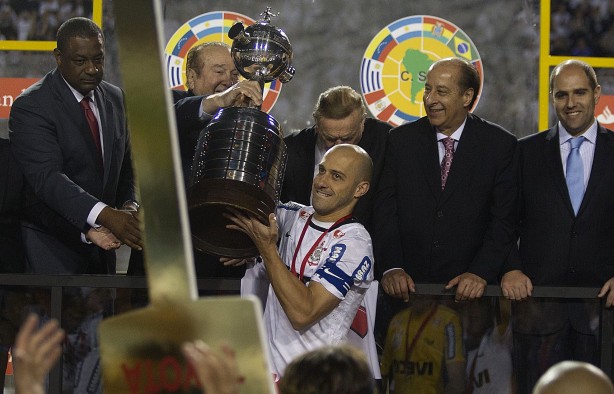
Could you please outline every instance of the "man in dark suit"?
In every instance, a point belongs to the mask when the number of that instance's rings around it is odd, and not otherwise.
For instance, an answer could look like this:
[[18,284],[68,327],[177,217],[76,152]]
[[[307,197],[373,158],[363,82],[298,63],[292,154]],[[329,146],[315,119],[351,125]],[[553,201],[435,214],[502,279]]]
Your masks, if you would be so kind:
[[[23,173],[27,186],[24,213],[21,226],[29,270],[35,273],[77,274],[86,273],[115,273],[115,255],[113,249],[124,243],[133,248],[142,248],[138,220],[131,214],[118,209],[134,204],[134,192],[129,141],[124,110],[123,94],[119,88],[103,81],[104,51],[104,35],[95,23],[85,18],[73,18],[60,25],[57,36],[57,48],[53,51],[58,67],[22,93],[14,102],[10,113],[9,126],[12,151]],[[102,248],[89,242],[96,242],[102,233],[115,240]]]
[[372,159],[374,165],[371,191],[360,199],[354,210],[354,215],[370,232],[374,192],[383,166],[386,138],[391,126],[387,123],[367,117],[365,106],[360,95],[349,86],[337,86],[327,90],[320,95],[314,108],[313,115],[315,122],[314,126],[302,130],[298,133],[290,135],[284,138],[287,149],[287,164],[280,198],[282,202],[292,201],[306,205],[311,205],[312,180],[318,169],[317,165],[327,150],[336,145],[341,143],[358,145],[364,149]]
[[376,263],[384,273],[381,284],[387,294],[408,302],[410,292],[415,292],[415,282],[445,283],[448,290],[456,285],[456,301],[481,297],[487,282],[494,282],[515,241],[514,220],[517,203],[516,138],[504,129],[469,113],[478,95],[480,86],[479,76],[474,66],[461,58],[450,58],[437,61],[428,69],[423,98],[427,116],[391,130],[388,141],[384,166],[376,199],[374,240]]
[[208,123],[218,109],[231,106],[262,105],[262,92],[257,81],[244,80],[239,82],[239,74],[232,59],[229,46],[222,42],[207,42],[191,48],[186,58],[186,73],[188,90],[184,91],[176,90],[172,91],[179,137],[180,149],[185,180],[187,185],[197,142],[201,131]]
[[[207,125],[217,110],[221,108],[232,106],[262,105],[262,91],[257,81],[244,80],[239,82],[239,74],[232,59],[229,46],[222,42],[208,42],[192,47],[188,53],[186,63],[187,90],[172,90],[184,180],[184,183],[188,188],[195,150],[200,133]],[[195,269],[198,277],[241,277],[244,272],[244,267],[224,267],[220,262],[218,257],[195,250]],[[145,269],[142,254],[138,253],[132,253],[129,264],[128,275],[145,275]]]
[[[519,253],[511,258],[504,272],[501,285],[505,296],[514,300],[522,300],[531,295],[533,285],[602,287],[598,295],[605,298],[605,307],[614,305],[614,200],[614,133],[598,124],[594,117],[595,106],[599,99],[601,90],[594,71],[590,65],[576,60],[567,60],[553,69],[550,79],[550,93],[559,122],[549,130],[524,138],[519,143],[519,150],[521,181]],[[520,392],[529,392],[537,379],[547,368],[559,361],[572,358],[593,363],[597,362],[597,329],[590,323],[599,313],[597,300],[560,300],[550,301],[532,299],[515,305],[514,342],[516,362],[526,362],[530,354],[540,354],[540,359],[519,383]]]

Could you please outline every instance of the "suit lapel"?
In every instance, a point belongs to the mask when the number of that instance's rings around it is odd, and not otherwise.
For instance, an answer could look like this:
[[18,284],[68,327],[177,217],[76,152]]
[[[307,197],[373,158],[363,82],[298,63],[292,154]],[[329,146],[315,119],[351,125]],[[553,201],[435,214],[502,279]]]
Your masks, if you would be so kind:
[[564,202],[570,215],[575,216],[569,195],[562,164],[558,128],[558,126],[555,126],[547,132],[544,148],[544,161],[550,172],[550,177],[553,181],[558,192],[561,198]]
[[[74,130],[80,137],[87,148],[89,156],[93,162],[98,154],[97,148],[94,141],[83,110],[70,89],[62,77],[60,72],[56,69],[53,75],[53,82],[55,86],[54,92],[59,92],[59,96],[57,97],[59,106],[64,109],[68,116],[74,124]],[[99,171],[99,165],[94,162],[94,167]]]
[[442,194],[441,187],[441,167],[439,160],[438,142],[436,136],[436,130],[430,126],[430,123],[427,128],[419,131],[421,134],[420,142],[422,146],[421,152],[424,152],[424,159],[422,160],[423,168],[423,173],[426,177],[426,181],[436,199],[439,200]]
[[606,172],[610,169],[613,158],[614,146],[614,142],[611,137],[612,137],[606,129],[599,125],[598,128],[595,150],[589,181],[582,202],[578,211],[578,216],[582,213],[585,208],[585,206],[589,204],[592,197],[596,192],[596,188],[601,184]]

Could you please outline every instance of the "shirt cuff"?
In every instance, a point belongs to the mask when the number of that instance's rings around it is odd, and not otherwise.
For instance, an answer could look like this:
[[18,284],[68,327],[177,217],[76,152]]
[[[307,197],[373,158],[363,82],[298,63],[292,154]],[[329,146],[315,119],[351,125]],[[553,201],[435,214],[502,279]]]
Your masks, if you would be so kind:
[[198,114],[199,119],[202,121],[206,120],[207,118],[211,116],[212,115],[208,113],[203,110],[203,99],[204,101],[205,97],[203,97],[200,102]]
[[402,270],[404,269],[399,267],[397,268],[392,268],[385,271],[382,275],[382,277],[388,273],[389,272],[396,270]]
[[[98,202],[93,207],[88,215],[87,220],[88,225],[94,228],[98,228],[102,226],[96,223],[97,218],[100,213],[107,205],[102,202]],[[90,244],[91,242],[86,238],[86,234],[82,233],[81,234],[81,241],[84,243]]]

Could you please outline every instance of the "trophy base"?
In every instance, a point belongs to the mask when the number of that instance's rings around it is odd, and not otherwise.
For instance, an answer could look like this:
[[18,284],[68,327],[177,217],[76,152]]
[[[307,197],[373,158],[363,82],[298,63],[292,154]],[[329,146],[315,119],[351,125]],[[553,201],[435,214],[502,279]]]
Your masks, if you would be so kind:
[[189,201],[189,213],[192,236],[194,247],[201,251],[224,257],[239,258],[247,258],[257,256],[259,252],[249,237],[245,234],[237,230],[227,229],[226,225],[233,224],[222,215],[229,212],[226,208],[231,207],[245,211],[255,216],[263,223],[268,223],[268,215],[275,211],[275,202],[264,191],[243,182],[225,179],[205,179],[193,187]]

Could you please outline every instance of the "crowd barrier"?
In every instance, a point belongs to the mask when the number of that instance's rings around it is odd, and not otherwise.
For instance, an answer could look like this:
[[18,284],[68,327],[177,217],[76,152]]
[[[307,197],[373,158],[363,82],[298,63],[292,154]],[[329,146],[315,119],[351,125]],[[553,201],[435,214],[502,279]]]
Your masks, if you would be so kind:
[[[4,300],[3,313],[19,313],[23,315],[25,311],[32,310],[60,320],[64,329],[73,335],[66,344],[88,341],[78,336],[94,335],[96,325],[103,318],[119,314],[147,305],[147,279],[143,277],[135,277],[120,275],[89,275],[85,276],[10,274],[0,274],[0,290]],[[614,308],[604,308],[602,301],[599,317],[600,361],[602,370],[613,378]],[[559,287],[534,287],[533,298],[582,299],[594,299],[600,290],[597,288]],[[196,279],[200,296],[239,294],[240,279],[215,278],[217,279]],[[51,371],[49,378],[49,393],[60,393],[69,391],[63,384],[66,380],[67,357]],[[449,298],[454,293],[444,290],[442,284],[417,284],[417,294]],[[483,297],[502,297],[500,286],[488,285]],[[75,327],[80,327],[85,319],[89,319],[89,330],[81,328],[80,334],[74,334]],[[79,355],[79,349],[72,349]],[[78,363],[79,359],[71,362]]]

